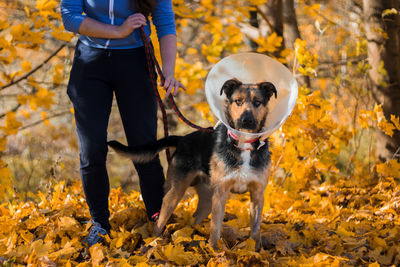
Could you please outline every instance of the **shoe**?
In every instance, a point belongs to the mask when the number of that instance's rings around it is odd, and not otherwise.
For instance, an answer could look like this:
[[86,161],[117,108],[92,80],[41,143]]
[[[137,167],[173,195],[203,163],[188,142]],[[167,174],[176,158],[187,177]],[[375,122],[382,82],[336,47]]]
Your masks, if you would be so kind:
[[101,227],[101,224],[94,221],[91,221],[92,225],[90,233],[81,241],[90,247],[102,241],[103,241],[104,237],[102,236],[109,234],[109,231]]
[[154,222],[156,222],[158,220],[160,213],[158,212],[156,213],[151,216],[151,220]]

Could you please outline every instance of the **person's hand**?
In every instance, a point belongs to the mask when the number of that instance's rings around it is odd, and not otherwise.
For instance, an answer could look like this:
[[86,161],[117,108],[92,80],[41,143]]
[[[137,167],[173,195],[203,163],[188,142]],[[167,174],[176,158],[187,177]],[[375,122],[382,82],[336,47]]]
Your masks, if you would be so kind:
[[124,38],[131,34],[134,30],[144,25],[147,25],[147,23],[146,19],[144,15],[140,13],[135,13],[127,18],[122,25],[118,26],[118,31],[121,38]]
[[161,84],[166,91],[166,97],[168,97],[171,93],[172,92],[174,96],[177,94],[179,88],[180,86],[183,90],[187,90],[186,89],[183,84],[176,80],[174,76],[175,75],[165,75],[165,80],[163,84]]

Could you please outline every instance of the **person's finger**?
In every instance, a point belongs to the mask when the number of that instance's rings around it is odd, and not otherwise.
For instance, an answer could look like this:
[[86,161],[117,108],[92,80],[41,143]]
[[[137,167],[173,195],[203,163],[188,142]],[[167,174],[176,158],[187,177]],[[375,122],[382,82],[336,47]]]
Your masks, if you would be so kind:
[[146,19],[144,15],[140,13],[136,13],[131,15],[130,14],[129,18],[138,18],[146,20],[144,19]]
[[132,16],[128,18],[128,21],[132,23],[141,23],[142,25],[146,25],[147,23],[146,19],[144,18],[136,17],[132,17]]
[[180,82],[180,87],[185,91],[186,91],[186,87],[181,83]]
[[140,18],[145,19],[146,19],[144,15],[141,13],[136,13],[132,15],[138,17]]
[[172,79],[170,77],[166,77],[165,80],[164,85],[163,83],[163,87],[166,91],[168,87],[169,88],[172,82]]
[[180,82],[179,83],[179,87],[180,87],[185,91],[186,91],[186,87]]
[[175,97],[178,92],[179,88],[179,82],[177,81],[175,81],[174,86],[174,90],[173,94]]
[[132,18],[129,22],[134,24],[145,25],[147,24],[145,20],[133,19]]
[[167,98],[170,94],[173,88],[173,83],[171,83],[166,92],[166,93]]

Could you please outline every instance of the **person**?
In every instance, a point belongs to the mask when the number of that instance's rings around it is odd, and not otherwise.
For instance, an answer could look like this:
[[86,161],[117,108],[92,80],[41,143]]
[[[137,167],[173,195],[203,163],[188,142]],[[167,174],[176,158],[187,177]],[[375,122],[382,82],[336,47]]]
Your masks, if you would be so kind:
[[[141,38],[139,28],[143,26],[147,36],[150,36],[150,22],[147,16],[151,15],[159,39],[162,64],[165,81],[162,85],[168,94],[177,92],[179,87],[185,88],[174,76],[177,43],[174,16],[171,0],[119,0],[61,0],[61,15],[65,29],[80,34],[76,47],[67,90],[67,94],[73,104],[79,145],[81,179],[86,199],[92,219],[91,232],[83,240],[90,246],[102,241],[102,236],[110,232],[108,201],[110,186],[106,168],[107,142],[107,128],[114,93],[116,98],[126,137],[129,146],[136,146],[155,141],[157,133],[157,105],[147,65],[145,52]],[[138,173],[141,192],[149,219],[156,220],[162,203],[164,177],[162,167],[158,157],[149,163],[134,165]]]

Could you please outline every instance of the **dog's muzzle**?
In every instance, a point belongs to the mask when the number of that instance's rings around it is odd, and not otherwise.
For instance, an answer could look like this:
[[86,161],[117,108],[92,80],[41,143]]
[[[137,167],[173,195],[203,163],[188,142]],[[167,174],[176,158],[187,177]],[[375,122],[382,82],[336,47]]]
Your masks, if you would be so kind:
[[238,121],[238,128],[243,129],[251,130],[255,130],[257,126],[257,122],[253,115],[250,111],[245,111],[241,116]]

